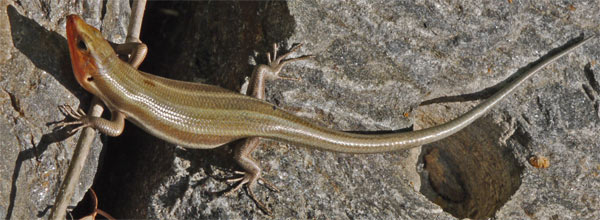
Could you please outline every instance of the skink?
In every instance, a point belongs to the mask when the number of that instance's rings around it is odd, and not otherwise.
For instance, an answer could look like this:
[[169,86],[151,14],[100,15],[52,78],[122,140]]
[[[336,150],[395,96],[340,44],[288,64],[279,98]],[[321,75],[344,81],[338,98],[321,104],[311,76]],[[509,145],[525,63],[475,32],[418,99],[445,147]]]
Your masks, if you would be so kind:
[[67,23],[67,36],[73,71],[78,83],[87,91],[100,98],[111,111],[112,120],[86,116],[77,111],[65,109],[78,120],[67,124],[78,124],[82,127],[91,126],[110,136],[117,136],[122,132],[125,118],[147,132],[168,142],[190,148],[203,149],[215,148],[235,140],[247,138],[246,143],[237,150],[235,159],[246,172],[243,178],[235,179],[250,188],[260,176],[260,167],[251,159],[250,154],[257,144],[257,138],[268,138],[322,150],[351,153],[376,153],[402,150],[433,142],[450,136],[468,125],[481,116],[521,84],[545,66],[589,41],[592,37],[583,40],[537,64],[498,92],[465,114],[444,124],[425,129],[410,132],[375,135],[356,134],[343,132],[316,125],[264,101],[264,81],[271,77],[275,77],[286,63],[306,58],[302,57],[283,60],[288,54],[278,57],[274,54],[273,60],[269,59],[269,65],[257,65],[253,74],[249,90],[253,95],[248,96],[211,85],[173,80],[149,74],[138,70],[120,59],[111,46],[102,36],[100,31],[89,25],[76,15],[69,15]]

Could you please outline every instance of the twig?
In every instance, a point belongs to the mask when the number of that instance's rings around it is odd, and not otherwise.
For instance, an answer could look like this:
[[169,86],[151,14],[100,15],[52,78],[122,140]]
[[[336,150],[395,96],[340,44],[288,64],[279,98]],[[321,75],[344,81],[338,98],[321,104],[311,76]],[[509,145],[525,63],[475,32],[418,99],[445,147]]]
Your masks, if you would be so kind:
[[[95,133],[94,129],[89,127],[83,129],[74,152],[73,156],[64,181],[60,189],[50,216],[50,219],[65,219],[66,215],[66,209],[70,202],[75,189],[79,181],[79,177],[91,148],[91,144],[95,137]],[[99,117],[102,113],[104,109],[98,98],[94,97],[91,104],[92,104],[88,112],[89,115]]]
[[[75,188],[79,182],[79,178],[85,162],[91,148],[91,144],[95,137],[95,132],[93,128],[88,127],[83,129],[80,136],[64,181],[60,188],[59,193],[56,199],[50,215],[50,219],[61,220],[66,218],[66,210],[72,198]],[[146,4],[146,0],[138,0],[133,2],[130,23],[128,30],[127,42],[139,42],[139,38],[142,20]],[[91,106],[88,112],[88,115],[96,117],[100,117],[104,109],[100,100],[96,96],[92,100]]]
[[140,36],[141,27],[144,13],[145,10],[146,0],[134,0],[132,4],[131,18],[130,21],[128,29],[128,35],[126,41],[127,42],[140,42],[139,38]]

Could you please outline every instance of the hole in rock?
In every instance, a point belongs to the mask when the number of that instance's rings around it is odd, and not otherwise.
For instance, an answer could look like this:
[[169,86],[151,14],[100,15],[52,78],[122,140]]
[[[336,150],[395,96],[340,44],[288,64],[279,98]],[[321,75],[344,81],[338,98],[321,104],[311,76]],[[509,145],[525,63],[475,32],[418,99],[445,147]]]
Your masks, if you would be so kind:
[[[500,139],[504,132],[502,128],[494,122],[491,115],[478,120],[461,131],[445,139],[423,146],[420,160],[424,165],[421,174],[421,191],[428,199],[442,207],[445,211],[459,218],[472,218],[476,219],[493,217],[496,212],[506,203],[520,186],[522,169],[510,148],[500,143]],[[516,135],[509,138],[515,138]]]

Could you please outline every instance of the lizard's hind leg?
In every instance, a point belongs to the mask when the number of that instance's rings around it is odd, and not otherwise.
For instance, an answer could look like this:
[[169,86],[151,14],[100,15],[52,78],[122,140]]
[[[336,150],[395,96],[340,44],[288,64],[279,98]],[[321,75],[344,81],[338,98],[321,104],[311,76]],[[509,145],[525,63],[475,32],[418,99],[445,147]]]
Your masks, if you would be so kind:
[[[270,215],[271,211],[260,201],[256,197],[253,190],[259,180],[268,188],[274,191],[278,191],[278,189],[272,184],[261,177],[261,169],[260,164],[253,159],[251,154],[258,146],[260,142],[260,137],[251,137],[242,141],[240,145],[235,147],[234,159],[244,171],[236,173],[244,175],[241,177],[230,179],[226,182],[237,182],[236,186],[226,193],[228,195],[239,190],[245,185],[249,195],[263,211]],[[277,58],[277,52],[278,48],[275,43],[273,46],[273,59],[271,59],[271,55],[267,52],[268,65],[261,64],[256,66],[249,83],[248,91],[248,95],[258,99],[265,100],[265,80],[270,79],[283,78],[278,75],[283,67],[288,63],[314,57],[310,55],[286,59],[284,59],[302,46],[300,44],[294,47],[288,52]]]

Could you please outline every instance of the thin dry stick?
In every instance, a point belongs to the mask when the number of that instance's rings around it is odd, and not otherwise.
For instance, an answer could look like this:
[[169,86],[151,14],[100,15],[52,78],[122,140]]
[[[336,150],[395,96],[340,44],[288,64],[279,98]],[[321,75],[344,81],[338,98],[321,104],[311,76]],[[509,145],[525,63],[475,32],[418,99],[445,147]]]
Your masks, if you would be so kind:
[[[95,132],[93,128],[88,127],[83,129],[81,133],[64,181],[60,188],[59,193],[56,199],[50,215],[50,219],[61,220],[66,218],[66,209],[70,202],[76,186],[79,182],[79,178],[85,162],[91,148],[91,144],[95,137]],[[127,42],[139,42],[139,38],[144,11],[145,10],[146,0],[136,0],[133,2],[130,23],[128,30]],[[104,109],[100,100],[96,97],[94,97],[87,115],[96,117],[100,117]]]
[[140,42],[139,38],[140,36],[141,27],[144,13],[145,10],[146,0],[134,0],[133,3],[132,8],[132,12],[130,22],[128,28],[128,35],[126,41],[127,42]]

